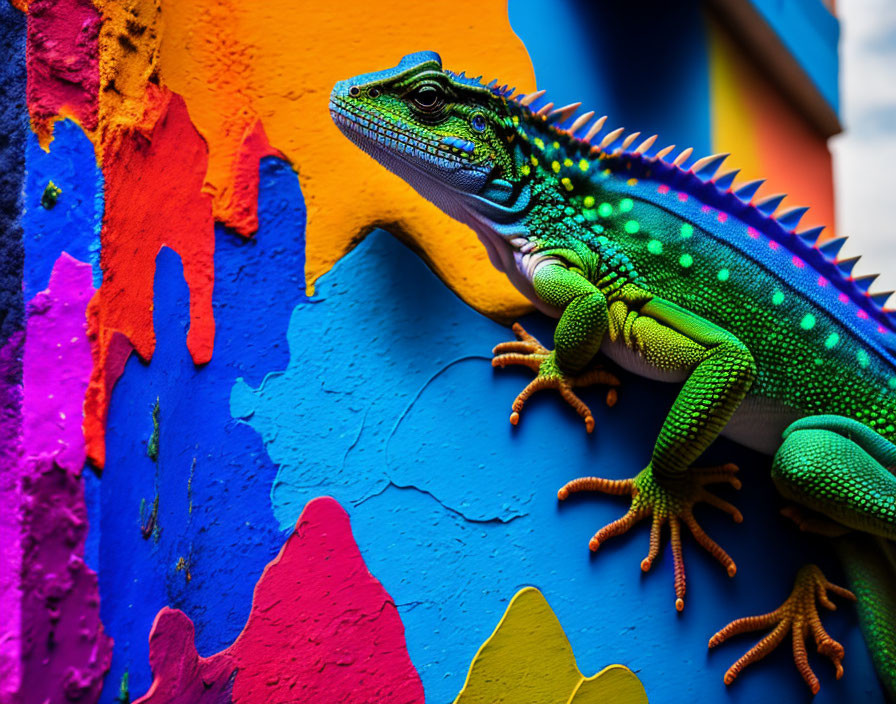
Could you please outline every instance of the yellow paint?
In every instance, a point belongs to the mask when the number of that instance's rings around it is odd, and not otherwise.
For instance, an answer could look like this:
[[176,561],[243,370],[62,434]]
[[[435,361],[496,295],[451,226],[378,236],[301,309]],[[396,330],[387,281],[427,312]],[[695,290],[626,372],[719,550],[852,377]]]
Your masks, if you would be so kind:
[[709,18],[708,40],[709,44],[709,66],[711,117],[711,139],[714,153],[731,153],[724,165],[724,170],[741,169],[738,182],[744,182],[766,177],[762,172],[758,151],[758,138],[754,126],[749,118],[750,110],[746,92],[740,87],[741,79],[738,69],[738,61],[742,60],[730,38],[715,21]]
[[642,684],[631,671],[620,665],[613,665],[586,679],[579,670],[569,642],[559,622],[539,590],[529,586],[515,595],[494,632],[478,651],[472,663],[464,685],[454,704],[565,704],[596,704],[600,702],[613,702],[617,704],[646,704],[647,699]]
[[[403,54],[429,49],[439,52],[446,67],[512,82],[525,92],[535,89],[534,72],[527,52],[510,27],[505,4],[457,0],[451,12],[469,19],[460,32],[450,23],[433,22],[430,5],[412,0],[296,4],[287,0],[251,4],[234,0],[95,0],[106,19],[100,38],[100,69],[104,86],[113,80],[115,89],[101,93],[99,131],[140,124],[147,81],[157,81],[184,97],[192,120],[210,147],[205,191],[212,195],[215,218],[226,223],[234,216],[234,187],[241,144],[260,121],[269,142],[292,163],[298,174],[308,213],[306,237],[306,280],[310,286],[374,227],[381,226],[414,244],[442,279],[476,309],[500,319],[513,318],[532,307],[488,261],[486,253],[472,231],[448,217],[348,141],[331,122],[327,101],[335,81],[396,65]],[[123,34],[134,48],[125,47],[119,39]]]

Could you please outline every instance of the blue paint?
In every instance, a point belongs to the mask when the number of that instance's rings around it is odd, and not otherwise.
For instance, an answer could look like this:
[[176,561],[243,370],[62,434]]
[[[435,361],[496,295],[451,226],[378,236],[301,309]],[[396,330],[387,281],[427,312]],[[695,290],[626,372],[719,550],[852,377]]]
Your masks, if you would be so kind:
[[[149,688],[148,637],[156,612],[165,605],[183,609],[195,622],[199,654],[207,656],[228,646],[241,631],[249,612],[254,587],[265,565],[277,554],[285,538],[272,519],[268,494],[276,472],[254,431],[229,419],[229,390],[238,376],[258,383],[267,369],[285,366],[288,359],[284,336],[291,309],[304,298],[304,205],[295,172],[279,159],[263,159],[260,171],[259,228],[256,238],[246,241],[218,226],[216,234],[214,306],[217,345],[211,362],[198,369],[192,362],[184,343],[188,319],[188,294],[179,257],[166,247],[157,257],[154,320],[158,346],[148,366],[132,355],[114,391],[109,413],[106,466],[100,483],[101,509],[90,502],[91,533],[99,531],[98,561],[102,620],[107,631],[115,640],[114,658],[101,701],[114,703],[122,673],[127,669],[133,698]],[[157,485],[159,489],[159,542],[140,536],[140,499],[151,508]],[[145,445],[153,430],[151,412],[157,398],[161,409],[158,464],[148,458]],[[180,557],[189,562],[191,581],[175,568]]]
[[[40,147],[36,135],[29,130],[26,142],[27,173],[25,206],[23,220],[25,231],[25,297],[28,301],[38,292],[46,288],[53,265],[63,250],[80,261],[91,262],[93,269],[94,287],[98,288],[102,281],[99,263],[99,235],[103,211],[103,181],[102,174],[96,163],[93,145],[78,125],[69,119],[55,123],[53,139],[48,153]],[[47,209],[41,205],[41,198],[47,185],[51,181],[62,190],[54,207]]]
[[816,89],[828,103],[835,113],[839,113],[839,86],[838,82],[839,58],[838,53],[839,21],[821,2],[782,2],[778,0],[750,0],[757,11],[800,65]]
[[0,108],[0,133],[2,140],[0,151],[0,251],[0,349],[4,346],[11,335],[24,327],[24,302],[21,289],[23,261],[23,231],[20,217],[25,176],[25,136],[28,131],[28,117],[25,109],[26,93],[26,22],[25,15],[9,3],[4,3],[0,9],[0,48],[3,58],[0,62],[0,94],[4,95]]
[[[512,0],[509,4],[509,16],[512,27],[526,45],[534,66],[538,87],[548,90],[547,97],[558,106],[581,101],[583,110],[594,110],[610,117],[602,134],[623,125],[630,131],[640,131],[645,138],[657,132],[660,136],[651,154],[669,144],[695,148],[694,158],[711,153],[709,76],[706,31],[700,3],[696,0],[671,3],[652,3],[648,9],[641,3],[555,2],[549,0]],[[514,77],[499,77],[503,82]]]
[[[739,460],[747,488],[740,494],[724,487],[717,492],[740,505],[747,519],[739,526],[713,508],[698,508],[697,516],[709,534],[731,551],[740,572],[730,581],[715,561],[688,538],[685,545],[689,584],[685,613],[675,613],[671,558],[667,547],[652,573],[642,577],[638,564],[647,552],[647,525],[605,545],[592,559],[587,542],[597,528],[621,515],[627,507],[621,499],[576,497],[560,507],[555,492],[568,479],[587,474],[628,478],[644,466],[676,388],[626,376],[617,407],[605,409],[600,389],[582,394],[596,412],[596,436],[587,436],[578,417],[551,393],[533,398],[516,430],[507,423],[511,400],[530,376],[529,372],[491,369],[489,350],[510,332],[466,307],[412,253],[384,232],[376,231],[318,281],[319,301],[297,305],[287,335],[291,356],[283,371],[271,372],[257,390],[238,380],[230,400],[234,415],[257,430],[279,471],[271,493],[280,526],[292,525],[307,500],[331,494],[346,507],[367,565],[400,606],[410,653],[432,701],[450,701],[460,689],[476,649],[491,632],[515,592],[529,583],[542,590],[567,632],[582,670],[590,674],[615,661],[635,669],[653,702],[708,701],[756,702],[774,691],[779,701],[803,700],[807,693],[785,647],[726,691],[722,673],[753,641],[739,638],[709,656],[705,646],[710,635],[733,618],[770,611],[785,599],[802,558],[817,560],[836,580],[840,569],[777,514],[776,493],[768,475],[769,460],[722,442],[706,463]],[[836,683],[827,664],[814,659],[824,684],[817,701],[882,700],[851,607],[825,617],[831,633],[848,647],[848,677]],[[548,341],[552,322],[535,315],[524,325]]]

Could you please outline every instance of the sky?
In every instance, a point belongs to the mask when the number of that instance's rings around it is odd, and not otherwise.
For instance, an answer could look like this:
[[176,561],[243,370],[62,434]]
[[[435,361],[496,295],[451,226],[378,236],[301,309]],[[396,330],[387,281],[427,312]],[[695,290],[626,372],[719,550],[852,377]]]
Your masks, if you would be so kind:
[[[857,275],[882,273],[871,291],[896,290],[896,151],[896,0],[837,0],[837,13],[841,21],[841,116],[844,132],[830,141],[834,159],[838,235],[849,237],[840,257],[863,255],[856,268]],[[891,297],[889,307],[896,305],[896,297]]]

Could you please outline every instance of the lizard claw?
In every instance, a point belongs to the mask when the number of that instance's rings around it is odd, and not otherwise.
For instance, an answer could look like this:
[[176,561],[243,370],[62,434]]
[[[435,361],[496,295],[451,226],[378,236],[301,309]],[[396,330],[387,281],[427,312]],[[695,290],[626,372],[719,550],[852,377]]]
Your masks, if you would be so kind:
[[[588,434],[593,431],[595,423],[590,409],[572,389],[593,384],[605,384],[615,387],[620,383],[617,377],[601,368],[597,367],[575,376],[569,375],[562,371],[557,364],[554,351],[548,350],[533,336],[528,333],[519,323],[515,323],[512,328],[518,340],[497,344],[493,350],[492,367],[502,367],[513,364],[526,366],[536,372],[536,378],[519,393],[513,402],[510,422],[514,425],[518,424],[521,412],[526,402],[535,392],[548,388],[557,389],[565,401],[583,418]],[[618,396],[615,388],[609,388],[607,395],[607,406],[614,406]]]
[[808,663],[805,641],[806,635],[811,632],[816,643],[818,652],[828,657],[835,666],[835,676],[838,680],[843,674],[842,660],[844,656],[844,648],[827,633],[821,623],[816,606],[816,600],[829,610],[837,608],[827,595],[828,591],[843,598],[855,601],[856,597],[852,592],[829,582],[816,565],[809,564],[803,566],[797,574],[793,591],[784,604],[774,611],[764,615],[736,619],[713,635],[709,642],[709,648],[715,647],[734,635],[771,627],[772,631],[759,641],[729,668],[724,677],[725,685],[731,685],[745,667],[763,658],[781,643],[789,631],[792,635],[794,660],[798,670],[814,695],[820,690],[820,683]]
[[725,568],[730,578],[736,574],[736,565],[730,556],[704,532],[692,514],[692,506],[701,501],[712,505],[730,514],[735,522],[742,522],[742,515],[734,506],[710,493],[703,486],[711,483],[726,482],[739,489],[741,482],[734,476],[738,468],[731,463],[719,467],[691,469],[679,483],[668,487],[658,482],[649,467],[632,479],[620,480],[609,480],[596,477],[586,477],[570,481],[558,491],[558,500],[564,500],[572,493],[583,491],[597,491],[613,495],[627,495],[632,497],[631,507],[625,515],[597,531],[589,543],[590,551],[596,551],[608,538],[625,533],[634,525],[649,515],[653,516],[648,553],[641,563],[641,569],[646,572],[650,569],[659,553],[662,527],[668,521],[674,564],[675,607],[679,611],[683,611],[686,583],[681,538],[681,523],[685,525],[699,544],[714,556]]

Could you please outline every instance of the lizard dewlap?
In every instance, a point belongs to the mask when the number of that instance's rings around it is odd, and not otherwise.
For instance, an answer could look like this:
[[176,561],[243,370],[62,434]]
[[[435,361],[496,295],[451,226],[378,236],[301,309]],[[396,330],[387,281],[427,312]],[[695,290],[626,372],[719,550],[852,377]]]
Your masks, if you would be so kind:
[[[734,186],[737,172],[717,174],[726,154],[691,161],[692,149],[655,148],[657,138],[610,128],[591,111],[577,116],[578,104],[555,108],[542,91],[514,96],[514,89],[444,70],[437,53],[423,52],[404,57],[396,67],[339,82],[329,98],[332,118],[347,137],[440,208],[475,231],[492,261],[541,311],[558,319],[551,351],[516,324],[516,340],[497,345],[493,365],[523,364],[537,375],[512,403],[511,422],[518,423],[526,400],[539,389],[555,388],[593,430],[594,416],[573,390],[585,384],[619,385],[615,376],[594,361],[599,350],[624,368],[652,379],[680,382],[683,386],[658,435],[649,465],[629,480],[583,477],[559,489],[559,499],[584,489],[631,496],[631,510],[593,535],[591,550],[649,516],[652,522],[648,555],[640,565],[647,571],[659,553],[662,528],[668,524],[674,558],[675,607],[683,609],[686,585],[680,533],[685,526],[733,577],[737,570],[731,557],[700,528],[691,511],[695,503],[706,502],[741,520],[740,511],[711,493],[706,485],[723,481],[739,487],[735,466],[696,467],[692,465],[720,433],[775,457],[772,474],[783,496],[835,526],[866,541],[896,539],[896,480],[888,468],[896,464],[896,319],[881,306],[889,295],[868,293],[874,277],[852,277],[855,260],[837,260],[843,239],[816,245],[821,228],[796,231],[807,209],[778,210],[784,195],[754,200],[761,181]],[[792,597],[768,619],[738,619],[713,637],[712,646],[737,633],[765,626],[774,630],[728,670],[726,683],[792,632],[796,665],[813,692],[820,686],[801,645],[809,634],[842,674],[843,649],[821,626],[814,604],[833,605],[825,594],[853,597],[809,567],[800,572]],[[851,549],[847,570],[857,595],[863,631],[885,687],[896,698],[896,602],[893,566],[878,551]]]

